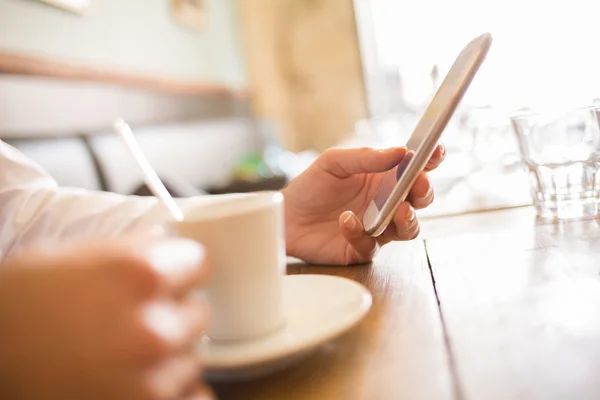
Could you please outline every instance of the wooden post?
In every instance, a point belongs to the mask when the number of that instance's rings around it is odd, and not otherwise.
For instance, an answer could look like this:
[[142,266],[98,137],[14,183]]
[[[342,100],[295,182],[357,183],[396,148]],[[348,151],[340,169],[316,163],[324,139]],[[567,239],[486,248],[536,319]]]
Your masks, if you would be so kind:
[[248,86],[255,115],[260,118],[268,118],[275,122],[283,135],[282,140],[286,147],[293,151],[308,149],[324,150],[353,133],[355,124],[360,119],[367,117],[367,105],[357,31],[352,0],[237,0],[241,39],[244,47]]

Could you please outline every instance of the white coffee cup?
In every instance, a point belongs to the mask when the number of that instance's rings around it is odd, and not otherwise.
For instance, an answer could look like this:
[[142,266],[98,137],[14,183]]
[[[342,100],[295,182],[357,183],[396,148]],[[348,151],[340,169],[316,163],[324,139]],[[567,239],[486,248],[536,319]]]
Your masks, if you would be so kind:
[[200,243],[205,247],[212,266],[211,278],[202,291],[211,308],[212,314],[210,327],[206,333],[211,340],[244,340],[259,337],[277,330],[283,326],[284,322],[282,299],[282,283],[286,265],[284,225],[283,195],[278,192],[258,192],[247,196],[231,197],[200,204],[185,211],[184,221],[175,223],[172,227],[176,235],[192,239]]

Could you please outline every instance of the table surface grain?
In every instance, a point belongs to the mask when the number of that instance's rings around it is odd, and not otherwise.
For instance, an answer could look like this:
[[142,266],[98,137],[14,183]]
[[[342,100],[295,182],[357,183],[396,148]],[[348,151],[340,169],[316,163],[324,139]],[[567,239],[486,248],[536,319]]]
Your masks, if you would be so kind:
[[213,385],[219,399],[458,399],[600,399],[600,294],[600,220],[577,221],[557,223],[539,221],[530,207],[513,209],[423,220],[422,234],[417,240],[385,246],[371,265],[346,267],[327,267],[290,263],[287,271],[291,274],[316,273],[342,276],[356,280],[366,286],[374,296],[373,308],[362,322],[348,333],[327,344],[310,358],[282,372],[252,381]]
[[373,306],[364,320],[352,330],[326,345],[310,358],[289,369],[264,378],[246,382],[215,384],[214,389],[220,399],[337,399],[434,399],[443,400],[453,398],[453,387],[438,309],[430,272],[422,241],[402,242],[385,247],[372,265],[344,267],[333,267],[309,266],[298,263],[288,265],[288,274],[325,274],[341,276],[355,280],[366,286],[373,295]]

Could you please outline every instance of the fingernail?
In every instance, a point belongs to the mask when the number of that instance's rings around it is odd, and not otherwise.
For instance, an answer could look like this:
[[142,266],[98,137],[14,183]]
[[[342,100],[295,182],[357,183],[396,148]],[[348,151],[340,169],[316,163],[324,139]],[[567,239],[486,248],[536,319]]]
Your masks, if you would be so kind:
[[440,156],[442,157],[444,156],[446,152],[445,145],[442,143],[438,144],[440,145]]
[[426,193],[421,199],[428,199],[432,196],[433,192],[433,187],[431,183],[431,181],[428,176],[429,187],[428,191]]
[[346,227],[350,230],[355,230],[357,225],[356,218],[353,213],[349,213],[343,222]]
[[419,199],[428,199],[431,195],[433,190],[433,186],[431,180],[431,178],[426,174],[425,173],[425,177],[427,181],[428,189],[426,193],[422,196],[418,196]]
[[162,338],[174,343],[181,341],[185,336],[187,330],[184,322],[180,315],[172,304],[157,301],[146,305],[142,310],[144,321],[147,327]]
[[416,216],[413,208],[411,207],[409,207],[409,210],[406,216],[406,220],[409,222],[412,222],[415,218]]
[[202,245],[195,241],[185,238],[171,238],[163,240],[157,242],[147,251],[146,256],[149,261],[156,270],[161,273],[167,275],[184,275],[199,265],[204,258],[205,253]]

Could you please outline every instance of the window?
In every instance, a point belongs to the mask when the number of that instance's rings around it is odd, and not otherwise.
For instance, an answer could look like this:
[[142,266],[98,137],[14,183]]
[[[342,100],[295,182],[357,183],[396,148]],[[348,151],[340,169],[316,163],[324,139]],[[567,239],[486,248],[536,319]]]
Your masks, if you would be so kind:
[[[496,109],[510,111],[525,107],[538,107],[587,103],[600,96],[600,65],[595,34],[600,14],[600,3],[593,0],[578,0],[553,2],[533,0],[355,0],[363,57],[371,59],[365,68],[372,112],[375,116],[401,112],[406,109],[419,109],[425,106],[462,47],[472,38],[488,30],[495,39],[489,55],[463,101],[463,106],[489,106]],[[436,68],[439,81],[434,77]]]

